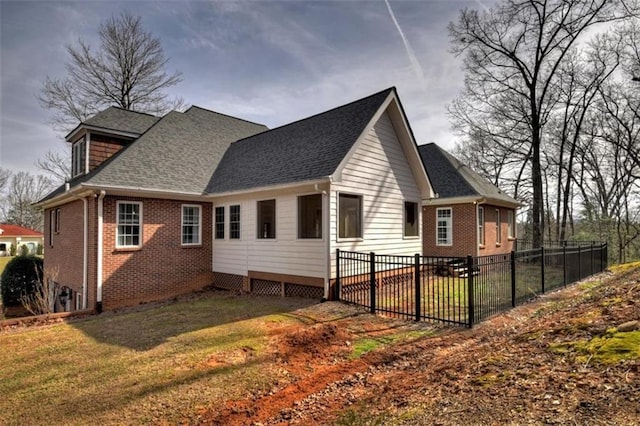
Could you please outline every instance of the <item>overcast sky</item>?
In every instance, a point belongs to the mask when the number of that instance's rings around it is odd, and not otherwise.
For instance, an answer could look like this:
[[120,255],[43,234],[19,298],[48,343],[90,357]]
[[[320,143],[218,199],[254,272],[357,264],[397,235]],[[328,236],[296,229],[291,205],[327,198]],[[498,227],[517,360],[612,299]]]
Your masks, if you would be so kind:
[[130,1],[126,2],[102,1],[69,2],[0,0],[0,54],[1,104],[0,165],[15,172],[21,170],[37,172],[34,163],[49,150],[63,150],[64,144],[48,123],[52,113],[40,107],[36,97],[46,76],[65,77],[66,46],[81,38],[97,47],[97,27],[103,19],[127,10],[142,18],[144,28],[160,39],[166,56],[170,58],[169,71],[180,70],[184,80],[168,92],[172,95],[182,97],[188,105],[195,105],[264,124],[271,128],[333,108],[392,86],[396,87],[419,145],[433,141],[448,149],[455,143],[445,108],[461,89],[463,78],[459,61],[449,53],[447,26],[462,8],[485,8],[490,1],[378,1],[250,1],[234,2]]

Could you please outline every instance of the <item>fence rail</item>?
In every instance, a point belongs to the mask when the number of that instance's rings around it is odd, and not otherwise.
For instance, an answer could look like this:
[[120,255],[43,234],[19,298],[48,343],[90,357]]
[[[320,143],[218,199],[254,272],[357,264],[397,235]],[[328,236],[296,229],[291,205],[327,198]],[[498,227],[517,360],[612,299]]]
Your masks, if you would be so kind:
[[560,246],[513,252],[506,254],[462,258],[458,257],[408,256],[385,255],[337,250],[337,276],[334,296],[338,300],[367,307],[371,313],[381,313],[389,316],[420,321],[434,321],[470,327],[496,314],[506,311],[539,295],[563,287],[604,270],[607,265],[607,244],[591,244],[587,246]]

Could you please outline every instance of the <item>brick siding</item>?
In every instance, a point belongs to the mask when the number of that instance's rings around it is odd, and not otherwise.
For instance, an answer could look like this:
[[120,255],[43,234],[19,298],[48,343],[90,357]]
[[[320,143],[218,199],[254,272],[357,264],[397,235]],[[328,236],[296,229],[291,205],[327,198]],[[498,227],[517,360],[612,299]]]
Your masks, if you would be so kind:
[[[211,261],[212,257],[211,236],[212,238],[211,207],[210,203],[197,203],[166,200],[107,196],[104,200],[103,280],[103,309],[111,309],[156,300],[166,299],[176,295],[200,289],[212,283]],[[142,201],[142,247],[138,249],[116,249],[116,202],[118,201]],[[181,213],[183,204],[196,204],[202,206],[202,244],[198,246],[181,246]]]

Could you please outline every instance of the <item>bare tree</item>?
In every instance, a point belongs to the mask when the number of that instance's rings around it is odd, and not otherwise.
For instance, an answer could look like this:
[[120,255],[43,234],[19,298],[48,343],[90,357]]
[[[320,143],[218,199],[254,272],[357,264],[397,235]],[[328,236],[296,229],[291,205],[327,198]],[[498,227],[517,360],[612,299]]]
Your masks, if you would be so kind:
[[8,170],[0,167],[0,194],[4,190],[7,185],[9,181],[11,176],[11,172]]
[[533,195],[531,212],[533,245],[538,247],[542,241],[544,224],[543,213],[544,207],[543,178],[541,156],[545,126],[558,101],[555,89],[556,80],[566,56],[585,32],[597,24],[622,20],[637,12],[637,5],[633,2],[601,0],[508,0],[482,14],[473,10],[462,10],[458,22],[449,24],[451,50],[455,55],[464,56],[465,86],[460,98],[463,102],[456,108],[449,109],[455,123],[463,127],[467,122],[459,117],[461,109],[471,113],[475,122],[485,123],[485,131],[490,134],[499,135],[506,140],[513,139],[516,144],[523,143],[530,147],[530,155],[527,161],[530,166],[530,178]]
[[57,152],[51,151],[47,151],[43,158],[37,160],[35,165],[45,173],[54,182],[62,184],[71,177],[70,154],[69,146],[67,146],[68,155],[63,155]]
[[48,193],[51,188],[51,181],[46,177],[42,175],[35,176],[27,172],[18,172],[12,176],[10,183],[8,186],[7,194],[2,203],[2,221],[41,231],[43,227],[43,216],[41,210],[31,205],[38,201]]
[[46,78],[39,97],[42,106],[55,111],[52,123],[57,130],[65,132],[80,122],[108,106],[115,105],[125,109],[160,114],[182,105],[182,99],[170,100],[164,90],[182,81],[180,72],[169,74],[165,71],[168,61],[165,57],[159,40],[143,29],[140,17],[135,17],[125,11],[118,17],[111,17],[99,26],[100,47],[97,52],[92,51],[91,46],[80,39],[77,46],[66,46],[70,58],[66,64],[68,75],[65,79]]

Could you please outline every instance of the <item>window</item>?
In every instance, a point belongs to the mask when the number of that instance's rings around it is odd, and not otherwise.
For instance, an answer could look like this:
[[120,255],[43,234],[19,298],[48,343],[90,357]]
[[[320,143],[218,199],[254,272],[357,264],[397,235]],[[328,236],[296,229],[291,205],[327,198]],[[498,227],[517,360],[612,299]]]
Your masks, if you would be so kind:
[[225,206],[215,207],[215,239],[224,239],[225,227],[224,228],[225,222]]
[[436,245],[452,245],[452,208],[438,208],[436,211],[437,220],[436,226],[437,234]]
[[116,248],[141,247],[142,203],[138,202],[125,202],[117,201],[117,225]]
[[230,208],[230,239],[240,239],[240,205],[231,205]]
[[83,138],[83,140],[76,142],[72,147],[72,177],[75,177],[84,173],[85,173],[86,153],[86,142]]
[[182,245],[197,245],[201,244],[201,206],[197,205],[182,205]]
[[276,239],[276,200],[274,199],[268,200],[258,201],[257,206],[257,214],[258,220],[257,237],[260,239]]
[[314,195],[298,196],[298,238],[303,239],[317,239],[322,238],[322,194],[312,194]]
[[340,193],[339,196],[339,238],[362,238],[362,197],[357,195],[347,194]]
[[418,204],[414,202],[404,202],[404,237],[414,237],[419,235]]
[[512,210],[508,210],[507,213],[507,220],[508,234],[508,238],[515,238],[515,220],[514,211]]
[[478,241],[479,245],[484,245],[485,243],[484,218],[484,208],[482,207],[478,207]]
[[496,244],[501,244],[501,219],[500,210],[496,208]]

